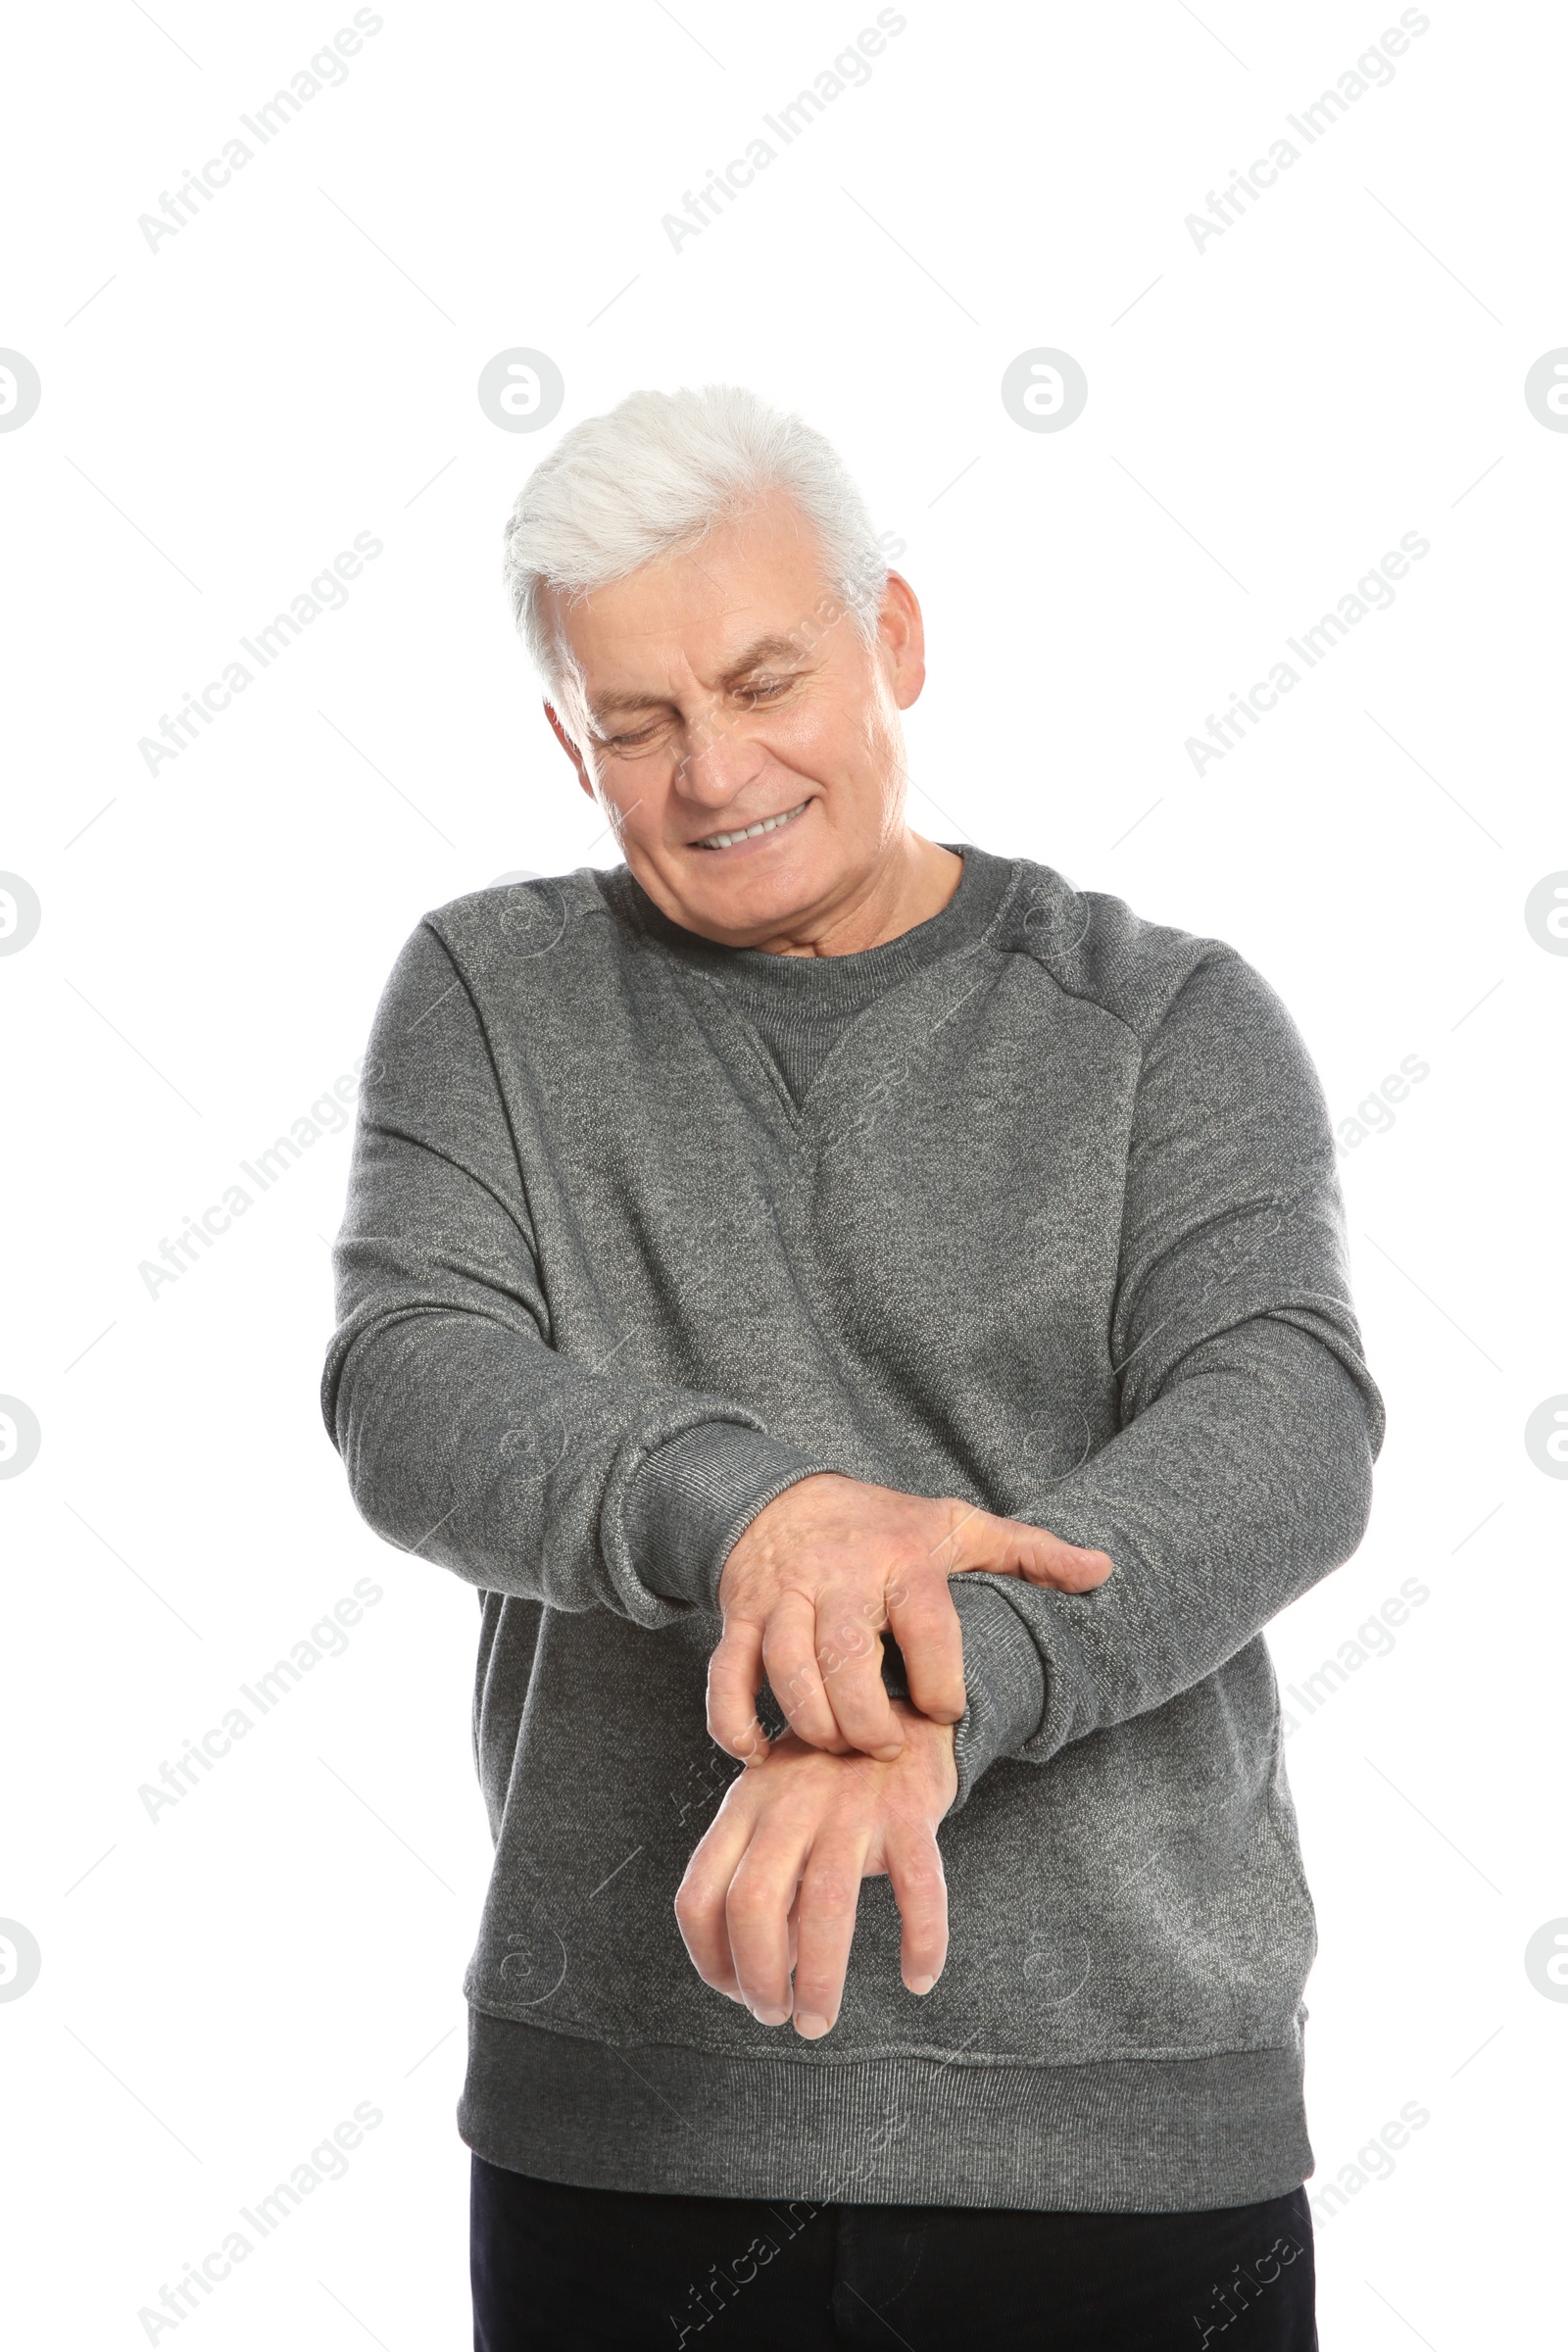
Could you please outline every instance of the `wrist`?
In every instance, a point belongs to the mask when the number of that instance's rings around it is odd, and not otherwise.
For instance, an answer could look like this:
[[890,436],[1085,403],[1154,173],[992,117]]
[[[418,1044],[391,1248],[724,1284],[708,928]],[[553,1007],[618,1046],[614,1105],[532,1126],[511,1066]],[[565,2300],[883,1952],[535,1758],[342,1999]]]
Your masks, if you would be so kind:
[[733,1604],[738,1586],[757,1563],[769,1564],[769,1554],[785,1527],[800,1518],[802,1506],[825,1489],[856,1484],[845,1474],[829,1470],[805,1470],[800,1471],[764,1501],[744,1526],[723,1559],[717,1582],[717,1600],[721,1613]]

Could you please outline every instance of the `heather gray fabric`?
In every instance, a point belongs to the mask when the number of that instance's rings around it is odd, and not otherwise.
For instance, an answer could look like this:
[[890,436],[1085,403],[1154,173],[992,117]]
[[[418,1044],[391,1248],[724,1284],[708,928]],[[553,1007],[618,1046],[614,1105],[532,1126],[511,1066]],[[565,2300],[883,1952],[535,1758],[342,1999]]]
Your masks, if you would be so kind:
[[[1360,1541],[1384,1421],[1349,1298],[1332,1138],[1320,1089],[1294,1024],[1264,980],[1224,943],[1151,924],[1037,863],[971,851],[938,949],[860,996],[861,958],[833,958],[858,1008],[792,1092],[730,990],[661,937],[624,867],[473,893],[424,918],[382,996],[366,1068],[321,1403],[361,1511],[381,1534],[478,1587],[482,1619],[472,1736],[497,1859],[469,1971],[470,2058],[459,2128],[482,2156],[543,2177],[628,2189],[1131,2210],[1195,2209],[1283,2194],[1312,2169],[1301,2099],[1303,1985],[1316,1941],[1283,1764],[1277,1690],[1260,1628]],[[722,1559],[761,1504],[814,1468],[969,1499],[1109,1551],[1116,1573],[1099,1592],[1070,1597],[993,1576],[956,1578],[970,1705],[958,1729],[959,1799],[941,1832],[954,1914],[948,1969],[923,2002],[899,1984],[897,1915],[884,1881],[867,1884],[840,2023],[820,2044],[766,2031],[696,1979],[670,1909],[682,1868],[734,1770],[704,1732],[704,1681]]]
[[[921,966],[979,939],[1010,884],[1010,861],[983,855],[967,858],[954,897],[936,915],[883,945],[847,956],[807,957],[726,949],[668,920],[632,879],[628,885],[644,930],[689,967],[709,978],[759,1035],[774,1060],[797,1108],[841,1033],[871,1004]],[[961,857],[966,845],[943,844]]]

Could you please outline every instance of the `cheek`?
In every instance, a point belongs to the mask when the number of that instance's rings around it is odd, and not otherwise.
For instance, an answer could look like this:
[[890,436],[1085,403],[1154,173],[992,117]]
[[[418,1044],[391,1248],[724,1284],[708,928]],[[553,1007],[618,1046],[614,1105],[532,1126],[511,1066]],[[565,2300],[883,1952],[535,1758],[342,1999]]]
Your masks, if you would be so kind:
[[847,813],[841,804],[864,801],[869,813],[883,806],[886,781],[896,789],[902,764],[902,741],[875,699],[817,697],[779,717],[766,738],[776,756],[804,777],[818,784],[840,805],[835,813]]
[[601,763],[596,776],[596,797],[608,816],[613,811],[619,832],[634,842],[658,842],[665,827],[669,804],[679,782],[675,763],[668,759],[645,763],[611,761]]

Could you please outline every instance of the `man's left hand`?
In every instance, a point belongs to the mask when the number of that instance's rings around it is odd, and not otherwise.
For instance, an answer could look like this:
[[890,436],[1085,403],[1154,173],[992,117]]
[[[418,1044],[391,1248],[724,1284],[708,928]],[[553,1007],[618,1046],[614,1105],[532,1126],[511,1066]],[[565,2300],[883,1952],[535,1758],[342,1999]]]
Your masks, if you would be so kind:
[[948,1937],[946,1883],[935,1832],[957,1791],[953,1727],[932,1723],[904,1702],[895,1702],[906,1744],[891,1761],[825,1752],[789,1734],[774,1742],[764,1760],[737,1777],[687,1868],[674,1908],[692,1961],[706,1983],[748,2007],[760,2024],[776,2026],[792,2018],[802,2036],[817,2039],[834,2026],[842,1998],[862,1878],[888,1876],[903,1919],[901,1974],[911,1993],[928,1992],[945,1961]]

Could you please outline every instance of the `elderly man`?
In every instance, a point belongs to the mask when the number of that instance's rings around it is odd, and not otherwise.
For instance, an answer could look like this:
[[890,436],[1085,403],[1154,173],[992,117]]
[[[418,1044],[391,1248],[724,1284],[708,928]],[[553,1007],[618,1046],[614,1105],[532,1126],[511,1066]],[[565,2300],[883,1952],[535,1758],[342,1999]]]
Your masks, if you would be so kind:
[[902,717],[923,683],[921,610],[822,436],[735,388],[630,398],[567,432],[523,489],[507,531],[507,578],[556,734],[625,861],[470,894],[426,915],[403,949],[377,1012],[362,1099],[322,1405],[361,1512],[379,1533],[477,1588],[481,1618],[473,1740],[497,1852],[466,1991],[475,2346],[535,2346],[1237,2347],[1300,2352],[1315,2343],[1300,1996],[1315,1947],[1263,1626],[1359,1543],[1384,1421],[1350,1302],[1332,1138],[1316,1075],[1281,1001],[1224,942],[1151,923],[1036,860],[924,840],[906,823]]

